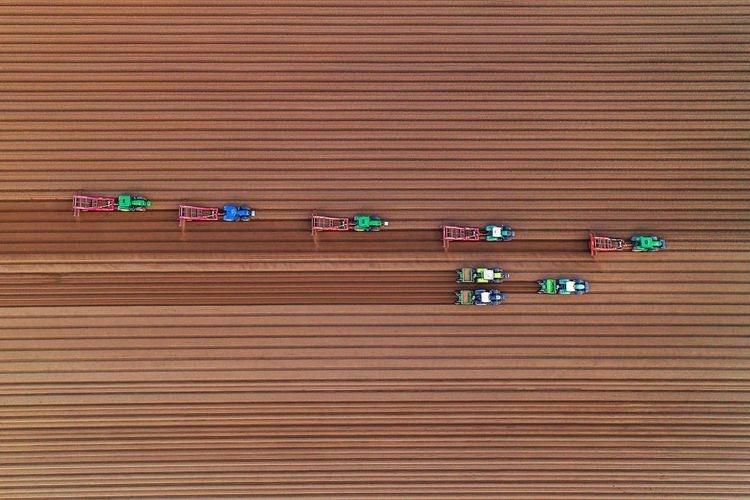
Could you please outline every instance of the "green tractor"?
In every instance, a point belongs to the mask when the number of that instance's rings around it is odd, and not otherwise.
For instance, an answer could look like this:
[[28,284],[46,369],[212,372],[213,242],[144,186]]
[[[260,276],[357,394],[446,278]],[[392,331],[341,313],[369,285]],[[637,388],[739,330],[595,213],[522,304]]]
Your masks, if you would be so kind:
[[375,231],[380,231],[384,227],[388,226],[388,222],[382,220],[379,216],[369,215],[355,215],[352,220],[353,224],[353,229],[356,231],[366,231],[370,232]]
[[579,278],[561,278],[557,279],[553,278],[549,278],[537,281],[539,288],[537,293],[541,294],[562,295],[582,295],[588,293],[590,288],[589,283]]
[[655,236],[648,236],[640,235],[631,237],[632,249],[635,252],[655,252],[663,250],[666,248],[666,241]]
[[141,196],[129,194],[122,194],[118,196],[117,206],[117,210],[130,212],[139,211],[146,211],[146,209],[152,205],[152,202],[146,198]]
[[485,237],[486,241],[509,241],[515,236],[515,232],[509,226],[505,225],[487,225],[485,228]]
[[457,269],[456,274],[456,283],[491,283],[495,284],[500,283],[505,279],[509,277],[509,273],[505,273],[499,268],[477,268],[468,267]]

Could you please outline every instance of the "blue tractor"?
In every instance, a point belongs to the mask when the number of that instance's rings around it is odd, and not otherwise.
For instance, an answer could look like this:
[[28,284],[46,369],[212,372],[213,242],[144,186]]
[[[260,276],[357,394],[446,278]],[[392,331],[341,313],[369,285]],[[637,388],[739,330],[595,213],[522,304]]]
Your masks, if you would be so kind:
[[222,216],[224,221],[232,222],[241,221],[245,222],[256,216],[256,212],[244,205],[236,205],[228,204],[223,206],[223,212]]

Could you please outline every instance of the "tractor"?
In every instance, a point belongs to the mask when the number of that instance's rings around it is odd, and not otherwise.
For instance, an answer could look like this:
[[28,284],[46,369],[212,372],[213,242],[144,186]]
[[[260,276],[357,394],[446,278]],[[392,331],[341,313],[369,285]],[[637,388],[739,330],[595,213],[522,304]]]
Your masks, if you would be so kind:
[[146,198],[141,196],[129,194],[120,194],[117,200],[117,210],[120,211],[132,212],[139,211],[146,211],[146,209],[152,205],[152,202]]
[[631,237],[632,249],[635,252],[655,252],[666,249],[666,241],[655,236],[649,236],[639,235]]
[[537,293],[541,294],[576,295],[582,295],[589,292],[589,283],[579,278],[561,278],[557,279],[551,278],[538,281],[539,289]]
[[486,237],[486,241],[509,241],[515,236],[515,232],[507,225],[488,225],[485,227]]
[[223,206],[222,219],[229,222],[236,222],[240,221],[245,222],[256,216],[256,211],[249,208],[243,205],[238,205],[228,204]]
[[388,226],[388,222],[382,220],[379,216],[358,214],[352,218],[353,228],[356,231],[369,231],[367,232],[380,231],[384,227]]
[[506,301],[507,299],[505,294],[496,290],[480,290],[459,290],[455,292],[456,297],[455,304],[460,305],[476,305],[480,306],[485,305],[497,305]]
[[494,284],[501,283],[505,279],[509,277],[509,273],[505,273],[499,268],[475,268],[468,267],[464,268],[461,268],[456,271],[457,276],[456,283],[490,283]]

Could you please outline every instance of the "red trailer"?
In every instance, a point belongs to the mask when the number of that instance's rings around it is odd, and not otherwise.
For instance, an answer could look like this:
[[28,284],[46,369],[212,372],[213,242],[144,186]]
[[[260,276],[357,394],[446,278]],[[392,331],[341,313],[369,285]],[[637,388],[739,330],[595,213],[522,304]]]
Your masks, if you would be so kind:
[[452,241],[479,241],[481,237],[481,232],[479,227],[455,226],[443,225],[443,244],[444,248],[448,248],[449,242]]
[[313,212],[311,220],[311,230],[314,237],[318,231],[348,231],[350,228],[350,218],[322,216],[314,214]]
[[81,211],[104,212],[114,211],[116,208],[115,202],[117,201],[112,197],[106,197],[82,195],[74,195],[72,207],[75,216],[79,215]]
[[219,208],[215,207],[204,207],[188,205],[179,205],[179,226],[184,228],[187,221],[217,221],[219,218]]
[[606,252],[623,251],[631,246],[622,239],[596,235],[592,232],[590,235],[590,251],[592,256],[594,256],[599,252]]

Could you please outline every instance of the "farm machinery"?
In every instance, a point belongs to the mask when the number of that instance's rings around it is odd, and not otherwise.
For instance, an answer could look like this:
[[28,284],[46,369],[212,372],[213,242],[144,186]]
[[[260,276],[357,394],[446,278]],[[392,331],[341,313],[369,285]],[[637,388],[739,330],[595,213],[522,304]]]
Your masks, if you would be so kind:
[[498,305],[506,301],[507,299],[505,294],[496,290],[485,290],[479,289],[477,290],[459,290],[455,292],[456,297],[455,304],[460,305],[475,305],[479,306],[488,305]]
[[509,277],[509,273],[505,273],[499,268],[479,268],[465,267],[456,270],[457,277],[455,282],[460,283],[489,283],[496,284],[501,282]]
[[123,194],[118,196],[117,205],[117,211],[126,211],[130,212],[137,211],[146,211],[146,209],[152,205],[151,201],[141,196],[128,194]]
[[140,212],[145,211],[152,205],[152,201],[142,196],[125,193],[120,195],[116,198],[112,197],[108,197],[85,195],[74,195],[72,208],[75,216],[78,216],[82,212],[110,212],[114,211],[135,212]]
[[515,236],[515,232],[508,225],[487,225],[483,231],[480,227],[468,226],[461,226],[443,225],[443,245],[446,249],[451,241],[479,241],[483,239],[486,241],[509,241]]
[[623,239],[597,235],[591,232],[589,238],[591,255],[594,256],[599,252],[610,252],[630,250],[636,252],[657,252],[666,249],[666,241],[655,236],[645,235],[638,235],[631,237],[629,241]]
[[557,279],[553,278],[548,278],[546,279],[537,281],[539,287],[538,294],[563,295],[582,295],[589,292],[589,283],[579,278],[561,278]]
[[228,222],[246,222],[255,217],[256,217],[256,211],[244,205],[225,204],[221,209],[218,207],[206,207],[180,204],[178,208],[178,213],[179,225],[184,228],[187,221],[216,221],[220,220]]
[[666,249],[666,241],[655,236],[635,236],[631,238],[632,250],[636,252],[654,252]]
[[389,222],[376,215],[359,214],[352,217],[339,217],[323,216],[313,213],[311,219],[311,226],[313,237],[320,231],[346,231],[353,230],[359,232],[377,232],[388,226]]

